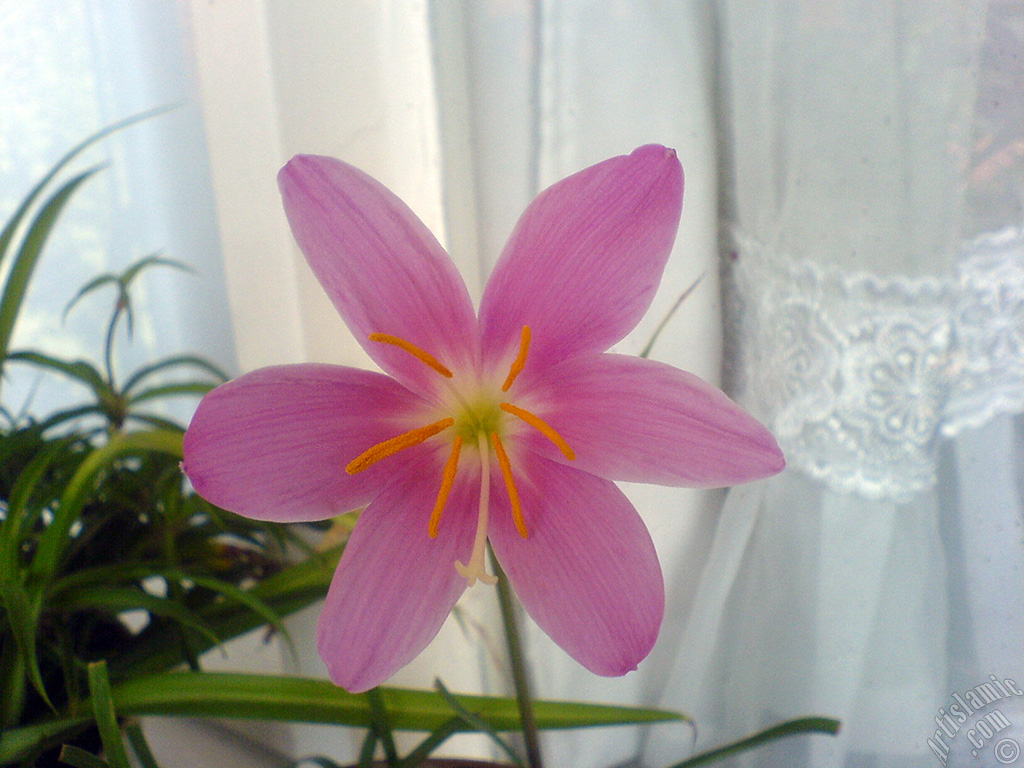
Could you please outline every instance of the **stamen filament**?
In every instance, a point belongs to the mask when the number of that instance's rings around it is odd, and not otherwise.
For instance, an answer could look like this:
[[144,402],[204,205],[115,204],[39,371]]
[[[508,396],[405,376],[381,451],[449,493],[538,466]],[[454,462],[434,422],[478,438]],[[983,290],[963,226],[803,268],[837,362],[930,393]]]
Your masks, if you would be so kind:
[[438,496],[428,524],[428,534],[430,538],[436,538],[438,534],[438,529],[441,516],[456,476],[462,441],[461,435],[456,435],[453,442],[452,450],[443,470],[442,481]]
[[556,446],[569,461],[575,460],[575,453],[559,433],[539,417],[529,411],[508,403],[503,402],[498,405],[501,410],[516,416],[526,423],[538,430]]
[[394,345],[411,354],[437,372],[447,378],[452,378],[453,374],[447,367],[442,364],[434,357],[424,350],[398,337],[392,335],[381,333],[370,333],[369,340]]
[[460,575],[467,579],[468,586],[473,586],[478,579],[484,583],[492,585],[497,583],[497,578],[487,573],[485,568],[484,555],[487,538],[489,511],[490,472],[489,467],[489,448],[487,442],[482,439],[478,439],[481,467],[481,484],[478,517],[473,549],[468,565],[464,565],[461,561],[456,561],[455,568]]
[[513,520],[516,528],[523,539],[528,538],[528,531],[523,517],[519,495],[515,483],[509,458],[497,433],[491,433],[491,438],[502,474],[504,479],[512,510]]
[[531,331],[529,326],[523,326],[521,334],[520,346],[517,356],[513,362],[507,377],[502,386],[502,391],[507,392],[516,378],[523,369],[527,358],[531,336]]
[[347,465],[346,472],[352,475],[364,470],[373,464],[404,449],[421,443],[455,424],[455,420],[449,417],[429,425],[415,429],[384,441],[371,447]]

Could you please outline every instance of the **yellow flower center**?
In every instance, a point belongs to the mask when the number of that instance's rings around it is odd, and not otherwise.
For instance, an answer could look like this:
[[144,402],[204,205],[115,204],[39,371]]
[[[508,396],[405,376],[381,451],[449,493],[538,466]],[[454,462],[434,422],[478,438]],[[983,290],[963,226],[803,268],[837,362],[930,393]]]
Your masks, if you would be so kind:
[[[490,462],[492,449],[503,478],[516,529],[523,538],[528,538],[529,532],[525,523],[511,463],[502,438],[507,433],[506,422],[509,415],[537,430],[549,440],[570,460],[576,459],[574,452],[561,435],[537,415],[519,406],[503,401],[499,393],[478,393],[477,399],[467,400],[453,385],[447,383],[455,401],[451,415],[427,425],[413,429],[372,446],[350,462],[345,470],[350,474],[354,474],[395,453],[446,433],[451,433],[451,451],[442,471],[441,484],[428,525],[428,536],[437,537],[443,511],[455,480],[464,446],[475,446],[480,461],[481,477],[477,524],[473,549],[467,565],[458,560],[454,566],[471,587],[477,579],[492,584],[497,580],[486,571],[484,557],[486,545],[490,502]],[[370,340],[395,346],[411,354],[446,379],[453,379],[453,373],[430,353],[396,336],[375,333],[370,335]],[[523,326],[519,350],[501,387],[501,393],[507,393],[526,364],[531,338],[530,327]]]

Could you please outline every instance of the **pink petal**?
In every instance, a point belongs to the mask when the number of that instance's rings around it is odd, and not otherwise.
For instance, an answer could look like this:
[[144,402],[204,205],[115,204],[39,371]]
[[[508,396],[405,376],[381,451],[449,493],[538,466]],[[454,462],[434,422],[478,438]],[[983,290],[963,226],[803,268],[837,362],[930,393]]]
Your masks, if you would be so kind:
[[370,333],[394,335],[424,350],[450,369],[462,368],[475,362],[476,322],[472,303],[465,285],[454,264],[427,228],[403,202],[370,176],[334,158],[302,155],[294,157],[281,171],[278,178],[286,213],[295,237],[316,276],[361,345],[383,369],[419,392],[435,392],[442,377],[405,351],[386,343],[369,341]]
[[[608,479],[693,487],[721,487],[763,478],[780,472],[785,466],[784,457],[771,433],[721,391],[692,374],[656,361],[621,355],[601,354],[577,357],[544,371],[521,397],[522,408],[532,409],[561,435],[577,454],[572,466]],[[520,432],[526,446],[559,462],[567,461],[548,440],[532,429]]]
[[664,610],[664,587],[655,549],[645,525],[628,500],[613,483],[522,451],[510,455],[529,536],[524,540],[514,527],[507,497],[502,487],[493,488],[490,537],[496,554],[523,606],[538,625],[572,657],[595,674],[618,677],[632,670],[648,655],[657,637]]
[[350,477],[345,466],[371,446],[426,423],[424,402],[393,380],[381,374],[346,367],[310,364],[262,368],[216,388],[202,399],[184,438],[184,470],[198,493],[216,505],[252,518],[290,522],[324,519],[365,505],[377,494],[397,462],[411,461],[414,447]]
[[441,481],[441,463],[427,459],[406,470],[363,513],[344,552],[320,618],[317,635],[318,648],[334,682],[352,692],[362,692],[381,683],[414,658],[434,638],[467,584],[454,567],[455,560],[466,560],[473,542],[480,471],[459,472],[443,514],[437,539],[428,537],[428,522]]
[[580,352],[605,350],[626,335],[642,317],[654,296],[677,231],[682,202],[683,174],[674,150],[650,144],[634,151],[631,155],[612,158],[562,180],[540,194],[523,213],[488,282],[481,302],[480,315],[485,360],[504,359],[518,346],[522,326],[529,325],[533,336],[525,375]]

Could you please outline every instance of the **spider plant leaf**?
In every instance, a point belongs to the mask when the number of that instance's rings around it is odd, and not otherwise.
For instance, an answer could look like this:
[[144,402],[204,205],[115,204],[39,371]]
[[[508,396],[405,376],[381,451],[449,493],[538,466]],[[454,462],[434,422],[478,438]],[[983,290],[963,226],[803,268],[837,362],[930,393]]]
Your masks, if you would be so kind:
[[131,116],[101,129],[73,147],[51,167],[23,199],[14,213],[0,232],[0,265],[6,256],[17,231],[36,200],[57,176],[77,157],[88,148],[110,135],[129,126],[176,108],[172,105],[150,110]]
[[203,358],[193,355],[174,355],[139,368],[126,380],[122,388],[126,394],[131,392],[133,388],[151,375],[178,367],[194,367],[211,374],[218,384],[225,382],[230,378],[223,370]]
[[102,661],[89,663],[87,667],[92,708],[103,746],[103,750],[110,768],[132,768],[126,751],[112,697],[106,663]]
[[60,214],[76,190],[99,170],[101,166],[95,166],[66,181],[42,206],[31,223],[11,264],[0,300],[0,372],[7,353],[15,324],[36,265],[48,238]]

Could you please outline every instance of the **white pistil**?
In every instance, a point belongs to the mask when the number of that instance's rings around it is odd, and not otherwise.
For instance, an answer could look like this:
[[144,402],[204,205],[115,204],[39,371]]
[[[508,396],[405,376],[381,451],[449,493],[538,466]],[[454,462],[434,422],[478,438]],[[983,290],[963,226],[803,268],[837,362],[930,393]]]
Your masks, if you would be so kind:
[[483,435],[479,434],[478,440],[481,468],[481,482],[478,518],[473,550],[468,565],[464,565],[461,561],[456,561],[455,566],[458,573],[467,580],[469,586],[473,586],[478,579],[484,583],[494,585],[498,578],[486,572],[484,559],[484,555],[487,536],[489,509],[490,476],[489,467],[489,446]]

